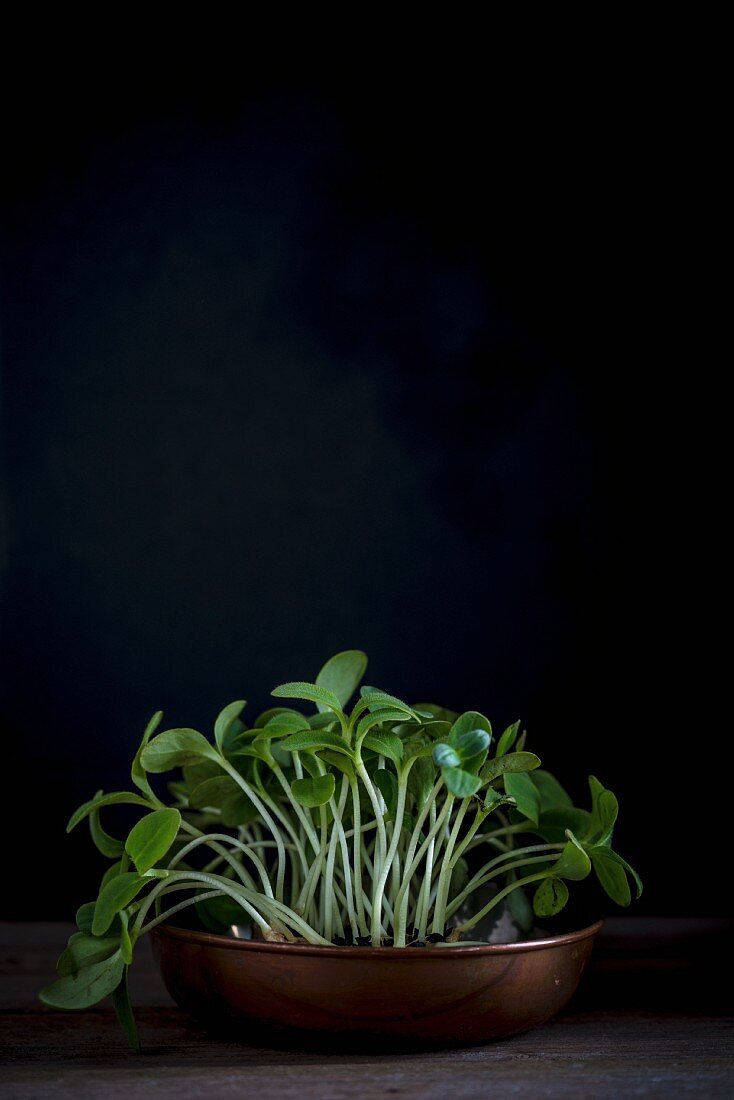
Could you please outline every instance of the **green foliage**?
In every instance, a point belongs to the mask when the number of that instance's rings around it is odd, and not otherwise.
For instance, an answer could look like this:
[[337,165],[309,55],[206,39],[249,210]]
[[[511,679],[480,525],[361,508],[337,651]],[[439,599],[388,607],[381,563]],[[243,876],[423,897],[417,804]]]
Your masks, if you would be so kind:
[[591,861],[587,852],[570,831],[566,831],[570,841],[565,845],[559,858],[553,867],[553,874],[557,877],[574,881],[580,881],[587,877],[591,870]]
[[125,849],[140,875],[155,865],[166,854],[178,833],[181,821],[181,813],[176,809],[170,807],[154,811],[139,821],[130,832],[125,843]]
[[[520,813],[535,825],[537,825],[540,811],[540,796],[529,774],[525,772],[506,771],[504,775],[504,783],[506,794],[513,799]],[[504,757],[505,761],[510,757]]]
[[[127,973],[139,937],[191,905],[205,928],[220,934],[233,925],[251,925],[290,941],[326,944],[337,936],[370,938],[375,946],[388,936],[397,949],[443,931],[448,919],[474,902],[473,914],[458,927],[465,934],[492,909],[505,901],[522,932],[530,932],[534,917],[551,917],[567,903],[569,886],[593,873],[614,903],[628,906],[633,882],[640,894],[640,876],[611,848],[618,799],[593,776],[589,780],[591,807],[579,808],[535,754],[526,750],[518,721],[503,731],[493,753],[491,722],[479,711],[454,712],[431,702],[410,706],[384,690],[360,685],[368,660],[360,650],[346,650],[327,661],[313,683],[295,680],[273,690],[274,697],[311,704],[311,714],[291,705],[270,707],[247,727],[243,699],[226,705],[216,719],[211,740],[191,728],[160,730],[161,711],[149,721],[131,765],[133,791],[98,792],[71,815],[69,831],[87,818],[94,846],[109,860],[96,900],[79,906],[77,928],[57,963],[58,979],[40,994],[47,1004],[66,1009],[85,1008],[109,995],[133,1048],[140,1048],[127,988]],[[108,807],[133,806],[139,818],[123,842],[101,826]],[[150,784],[149,776],[173,771],[166,784],[174,806],[166,806]],[[483,906],[474,901],[485,884],[497,886]]]
[[199,733],[192,729],[181,728],[169,730],[157,735],[146,745],[141,754],[140,763],[148,773],[162,773],[177,767],[198,763],[204,759],[218,760],[218,756],[213,746]]
[[91,929],[93,936],[102,936],[109,930],[114,917],[137,896],[140,891],[146,884],[146,880],[135,872],[126,872],[111,879],[102,889],[96,902]]
[[222,752],[226,752],[230,742],[243,728],[242,723],[238,720],[246,705],[246,701],[240,700],[229,704],[221,711],[216,720],[214,730],[216,745]]
[[495,757],[501,757],[511,750],[517,738],[520,726],[520,721],[517,721],[505,729],[498,742]]
[[[367,667],[368,657],[360,650],[349,650],[337,654],[326,662],[320,671],[316,679],[316,686],[330,691],[343,709],[359,686]],[[316,700],[316,704],[319,711],[327,710],[326,703]]]
[[114,1008],[119,1021],[125,1031],[132,1048],[136,1053],[141,1052],[137,1029],[129,996],[127,978],[128,966],[125,965],[119,982],[111,994]]
[[371,750],[379,755],[386,757],[399,766],[403,756],[403,745],[399,738],[390,732],[384,731],[371,733],[366,735],[363,741],[363,748]]
[[291,789],[294,797],[299,804],[306,807],[317,807],[326,804],[333,797],[335,788],[335,781],[333,773],[328,773],[307,778],[297,779],[292,782]]
[[484,783],[492,782],[506,773],[520,773],[527,772],[539,767],[541,761],[534,753],[519,751],[504,755],[500,758],[496,758],[487,762],[482,769],[481,774]]
[[328,710],[339,716],[343,714],[339,698],[331,691],[326,688],[317,685],[300,682],[294,682],[281,685],[272,691],[272,695],[279,698],[299,699],[313,702],[323,710]]
[[118,949],[111,957],[92,963],[80,970],[61,977],[41,991],[40,999],[49,1006],[67,1010],[87,1008],[101,1001],[117,987],[122,977],[125,964]]
[[119,948],[119,939],[115,937],[99,937],[80,932],[72,933],[66,948],[57,961],[56,968],[60,977],[75,974],[86,967],[105,960],[113,956]]
[[539,917],[549,917],[555,915],[562,910],[568,900],[569,889],[561,877],[550,877],[543,880],[537,888],[533,898],[533,912]]

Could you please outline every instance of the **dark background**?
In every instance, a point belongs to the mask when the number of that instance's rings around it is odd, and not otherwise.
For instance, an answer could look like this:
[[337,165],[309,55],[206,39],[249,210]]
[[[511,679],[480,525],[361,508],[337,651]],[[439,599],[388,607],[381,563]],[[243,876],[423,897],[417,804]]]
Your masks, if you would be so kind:
[[[647,886],[638,913],[716,913],[726,905],[715,850],[726,802],[712,796],[725,732],[713,698],[715,677],[705,621],[719,612],[709,561],[718,541],[703,496],[713,476],[709,328],[716,301],[698,250],[706,206],[698,122],[689,113],[685,72],[655,68],[632,50],[563,64],[448,75],[440,64],[398,81],[371,74],[352,82],[221,76],[201,83],[180,73],[163,82],[120,73],[73,88],[67,81],[33,84],[17,95],[6,127],[2,411],[3,543],[1,664],[7,858],[19,860],[5,892],[5,917],[66,917],[95,891],[99,870],[87,835],[63,835],[68,814],[96,790],[126,788],[129,762],[150,713],[164,708],[166,724],[209,729],[221,704],[245,696],[256,714],[279,681],[314,677],[324,659],[343,647],[363,647],[371,657],[369,680],[406,698],[486,711],[499,728],[522,715],[533,747],[582,802],[589,770],[619,793],[618,849],[639,867]],[[690,821],[705,803],[705,827]],[[694,865],[705,888],[690,885]]]

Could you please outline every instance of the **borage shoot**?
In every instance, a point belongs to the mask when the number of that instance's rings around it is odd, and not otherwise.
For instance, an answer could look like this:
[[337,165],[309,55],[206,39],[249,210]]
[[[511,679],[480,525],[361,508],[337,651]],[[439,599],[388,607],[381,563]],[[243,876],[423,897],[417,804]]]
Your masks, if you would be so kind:
[[[133,791],[98,793],[71,816],[68,831],[87,819],[94,844],[111,861],[95,899],[78,909],[76,930],[57,964],[59,978],[40,995],[47,1004],[64,1009],[85,1008],[109,995],[134,1047],[139,1046],[127,991],[127,972],[140,936],[192,906],[203,928],[216,933],[251,927],[253,935],[276,941],[358,945],[393,949],[472,942],[472,929],[505,902],[522,929],[563,909],[569,885],[594,873],[608,895],[620,905],[630,904],[630,877],[640,894],[638,874],[610,847],[618,808],[616,796],[590,776],[591,809],[576,808],[561,785],[524,746],[525,736],[514,722],[495,742],[489,720],[476,710],[458,714],[432,704],[409,705],[379,689],[364,686],[350,711],[346,708],[365,674],[367,659],[361,651],[345,651],[328,660],[314,683],[286,683],[271,693],[288,704],[269,709],[247,727],[244,700],[228,704],[215,721],[212,740],[188,727],[159,731],[161,712],[150,721],[132,764]],[[110,835],[101,825],[101,810],[117,804],[132,804],[142,815],[124,841]],[[149,777],[180,769],[180,777],[168,783],[169,805],[157,794]],[[292,701],[314,705],[316,713],[304,714]]]

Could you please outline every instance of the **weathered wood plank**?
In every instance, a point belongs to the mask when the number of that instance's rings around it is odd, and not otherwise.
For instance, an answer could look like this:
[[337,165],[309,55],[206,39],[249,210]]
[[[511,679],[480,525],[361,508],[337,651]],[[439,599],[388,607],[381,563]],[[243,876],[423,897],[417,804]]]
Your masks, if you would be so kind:
[[[468,1050],[394,1054],[272,1050],[211,1035],[170,1005],[148,952],[137,962],[135,1000],[145,1054],[133,1057],[108,1006],[79,1014],[57,1013],[43,1008],[36,999],[38,988],[52,977],[53,965],[71,928],[59,925],[0,925],[0,1096],[15,1100],[118,1099],[174,1096],[180,1100],[207,1094],[225,1099],[254,1096],[261,1100],[293,1096],[324,1099],[404,1096],[422,1100],[493,1097],[626,1098],[731,1097],[734,1093],[734,1018],[694,1013],[705,1004],[692,1002],[685,1012],[634,1010],[648,984],[654,988],[662,973],[675,978],[689,974],[683,942],[716,942],[725,930],[721,922],[710,925],[665,926],[657,936],[651,922],[639,925],[626,936],[618,921],[610,930],[604,966],[598,971],[592,1001],[597,1006],[611,977],[629,994],[627,1006],[583,1012],[576,1010],[532,1032],[498,1044]],[[624,978],[625,958],[637,959]]]
[[564,1018],[535,1031],[505,1042],[472,1050],[386,1056],[288,1053],[252,1048],[204,1036],[178,1012],[146,1010],[141,1016],[141,1029],[148,1037],[145,1054],[138,1059],[127,1054],[110,1014],[91,1014],[58,1027],[52,1017],[15,1017],[5,1022],[14,1038],[1,1080],[7,1096],[22,1098],[86,1097],[175,1096],[184,1099],[208,1091],[219,1098],[255,1094],[262,1100],[295,1094],[305,1098],[400,1095],[461,1098],[501,1094],[524,1097],[732,1096],[732,1022],[711,1018],[693,1021],[688,1017],[615,1017],[600,1013]]

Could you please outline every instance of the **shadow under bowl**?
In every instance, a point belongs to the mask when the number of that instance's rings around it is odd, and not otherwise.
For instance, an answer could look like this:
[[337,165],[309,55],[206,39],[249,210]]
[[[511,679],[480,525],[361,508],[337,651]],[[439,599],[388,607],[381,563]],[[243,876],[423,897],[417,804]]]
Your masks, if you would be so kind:
[[162,924],[151,933],[154,952],[166,986],[177,1005],[209,1026],[252,1044],[322,1047],[447,1047],[483,1043],[522,1032],[551,1018],[570,1001],[589,959],[594,940],[602,925],[601,921],[579,931],[526,942],[462,947],[390,948],[319,946],[241,940]]

